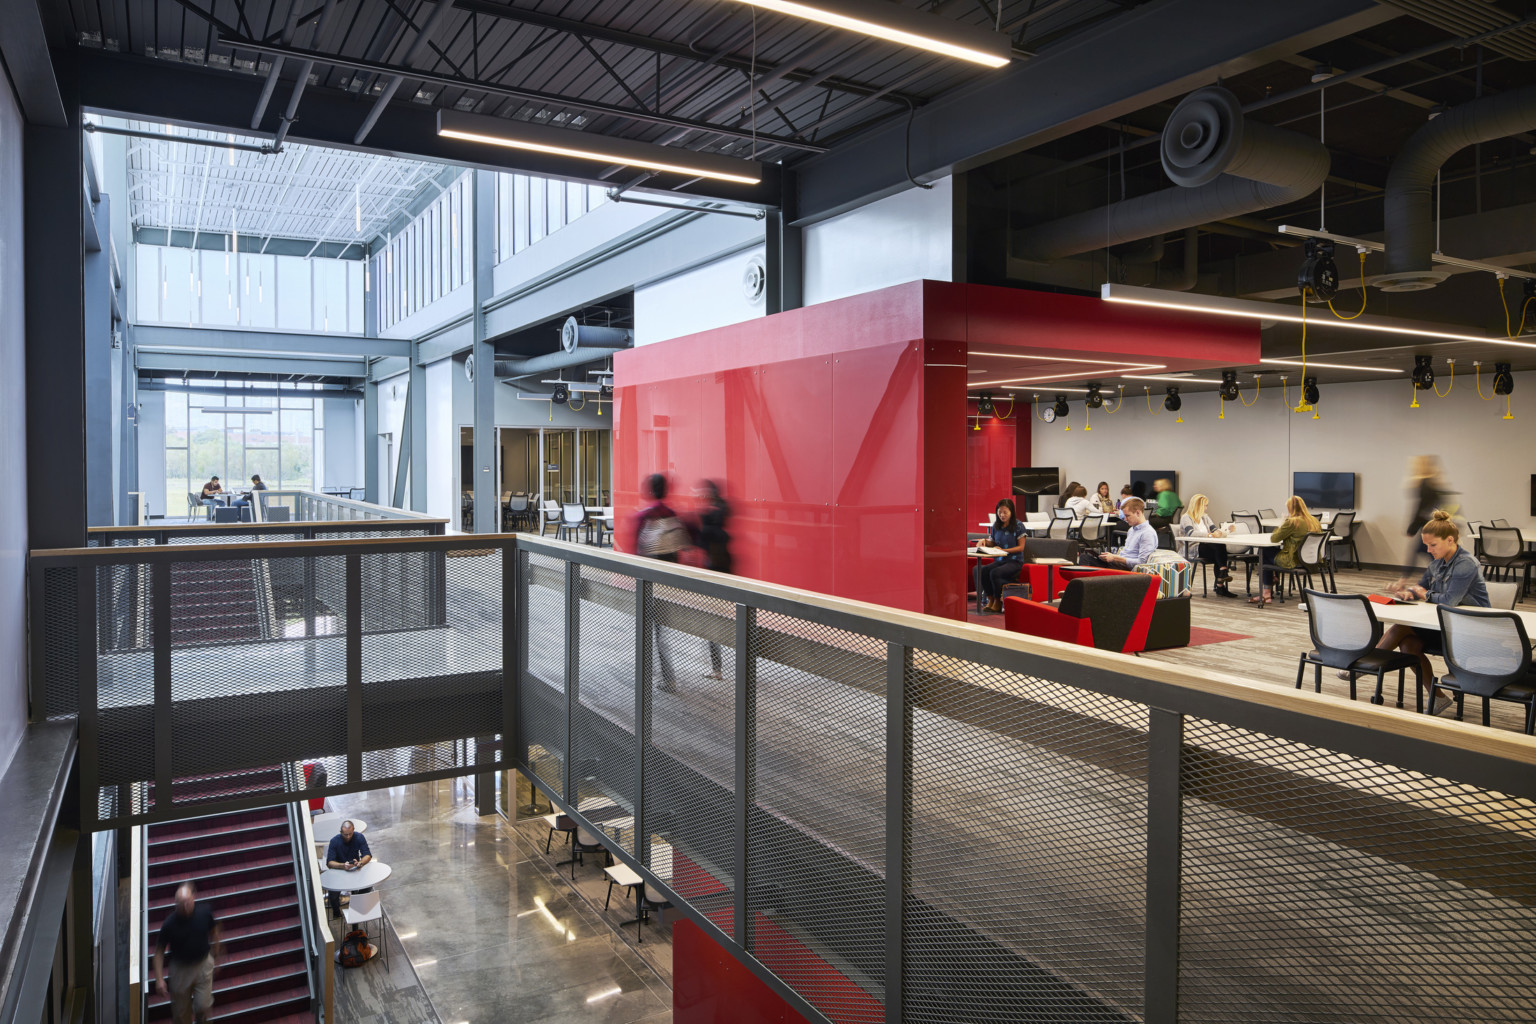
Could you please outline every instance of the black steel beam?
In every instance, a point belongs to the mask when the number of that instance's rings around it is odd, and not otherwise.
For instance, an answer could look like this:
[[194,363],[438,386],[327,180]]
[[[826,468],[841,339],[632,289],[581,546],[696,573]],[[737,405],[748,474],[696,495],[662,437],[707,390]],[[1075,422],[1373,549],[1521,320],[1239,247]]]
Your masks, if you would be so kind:
[[[1288,3],[1255,5],[1236,19],[1227,0],[1168,0],[1133,10],[969,87],[933,100],[916,112],[910,128],[910,165],[913,176],[930,179],[975,167],[1119,116],[1268,62],[1278,56],[1349,34],[1397,14],[1369,0],[1292,0]],[[909,188],[907,126],[905,117],[823,155],[796,162],[801,223],[819,220]]]
[[4,70],[13,85],[18,103],[27,122],[37,126],[64,127],[70,123],[50,57],[45,30],[36,0],[0,0],[0,55],[4,61]]
[[[80,99],[83,106],[105,113],[249,135],[249,114],[259,97],[263,81],[252,76],[156,61],[125,55],[83,50],[78,54]],[[299,143],[502,171],[513,171],[607,187],[613,183],[598,178],[600,163],[442,138],[436,134],[436,107],[397,103],[372,131],[364,147],[351,142],[366,113],[366,100],[318,88],[305,93],[305,117],[296,123],[288,137]],[[679,175],[658,175],[639,188],[661,194],[697,196],[770,208],[779,205],[780,179],[778,165],[764,164],[762,183],[752,186],[709,180],[682,182]],[[261,130],[274,133],[279,118],[269,110]]]

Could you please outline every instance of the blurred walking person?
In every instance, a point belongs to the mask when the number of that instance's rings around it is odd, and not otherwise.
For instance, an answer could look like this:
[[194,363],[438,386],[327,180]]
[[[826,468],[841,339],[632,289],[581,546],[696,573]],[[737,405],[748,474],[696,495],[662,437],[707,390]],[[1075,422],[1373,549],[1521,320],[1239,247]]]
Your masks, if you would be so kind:
[[1406,564],[1413,565],[1429,561],[1429,552],[1423,540],[1422,531],[1434,516],[1436,510],[1446,506],[1444,498],[1454,493],[1445,481],[1439,456],[1434,455],[1420,455],[1411,457],[1405,487],[1410,496],[1410,511],[1407,535],[1413,539]]
[[[213,1003],[213,977],[221,951],[218,926],[208,904],[197,904],[195,884],[188,880],[176,890],[174,907],[161,926],[153,964],[156,978],[162,990],[169,992],[174,1024],[190,1024],[206,1021]],[[164,961],[168,949],[170,960],[170,973],[168,986]]]
[[[676,563],[681,553],[692,545],[691,533],[664,500],[669,489],[665,475],[654,473],[644,479],[642,490],[649,503],[636,511],[633,517],[635,552],[641,556]],[[675,692],[676,682],[674,670],[665,645],[659,620],[652,618],[654,645],[663,680],[658,689],[665,692]]]
[[[732,572],[732,558],[730,550],[730,536],[726,525],[731,511],[716,482],[707,479],[700,482],[698,493],[703,499],[695,541],[704,553],[705,568],[727,574]],[[714,641],[708,641],[711,669],[704,678],[718,680],[723,679],[722,647]]]

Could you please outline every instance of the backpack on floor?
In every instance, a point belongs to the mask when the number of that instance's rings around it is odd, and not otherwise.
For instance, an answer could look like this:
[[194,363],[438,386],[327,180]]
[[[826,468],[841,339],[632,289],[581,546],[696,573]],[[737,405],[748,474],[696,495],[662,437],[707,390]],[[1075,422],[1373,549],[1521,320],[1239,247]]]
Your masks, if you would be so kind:
[[353,968],[363,966],[372,955],[373,951],[369,944],[367,933],[360,929],[354,929],[345,935],[337,955],[339,964],[345,968]]

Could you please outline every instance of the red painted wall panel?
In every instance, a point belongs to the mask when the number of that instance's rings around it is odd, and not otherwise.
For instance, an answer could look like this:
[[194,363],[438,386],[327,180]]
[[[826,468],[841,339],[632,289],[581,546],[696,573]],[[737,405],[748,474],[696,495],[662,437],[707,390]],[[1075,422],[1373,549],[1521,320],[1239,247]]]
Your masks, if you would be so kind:
[[678,1024],[807,1024],[806,1019],[790,1007],[776,993],[689,920],[678,918],[673,924],[674,1001],[673,1020]]
[[963,560],[966,532],[966,462],[964,458],[967,402],[966,351],[964,341],[928,340],[925,345],[923,424],[923,533],[924,545],[922,610],[930,614],[965,620],[967,600],[963,574],[956,572],[957,559]]

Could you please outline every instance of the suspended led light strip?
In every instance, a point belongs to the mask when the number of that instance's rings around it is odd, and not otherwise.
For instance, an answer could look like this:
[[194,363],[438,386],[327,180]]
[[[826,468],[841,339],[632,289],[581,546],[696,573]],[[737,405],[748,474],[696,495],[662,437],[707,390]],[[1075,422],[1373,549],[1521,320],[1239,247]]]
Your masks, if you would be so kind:
[[1398,368],[1361,366],[1320,362],[1309,359],[1304,363],[1298,359],[1261,358],[1258,363],[1289,366],[1306,366],[1310,368],[1316,368],[1372,372],[1401,374],[1407,371]]
[[975,356],[1026,359],[1059,363],[1073,363],[1120,366],[1125,365],[1123,360],[1106,360],[1082,358],[1073,356],[1060,356],[1032,354],[971,351],[968,355]]
[[1220,384],[1222,381],[1190,377],[1171,375],[1144,375],[1124,374],[1121,379],[1167,381],[1177,383]]
[[864,0],[738,0],[757,8],[796,17],[994,68],[1006,66],[1012,60],[1012,43],[1008,36],[988,29],[970,26],[889,3]]
[[[1170,291],[1131,285],[1105,284],[1101,286],[1101,298],[1106,301],[1199,313],[1296,323],[1304,322],[1299,308],[1266,302]],[[1345,320],[1315,314],[1305,319],[1311,328],[1335,328],[1386,333],[1451,341],[1530,348],[1536,348],[1536,342],[1526,342],[1497,337],[1444,330],[1432,327],[1386,322],[1380,318]]]
[[437,132],[439,136],[523,150],[578,158],[752,185],[761,183],[762,172],[760,163],[596,134],[440,109],[437,114]]
[[[1085,377],[1084,371],[1078,371],[1033,377],[1004,379],[984,382],[976,382],[968,384],[968,388],[990,387],[1014,384],[1022,384],[1065,379],[1081,379]],[[1121,363],[1109,364],[1117,367],[1116,371],[1109,371],[1104,375],[1119,376],[1128,371],[1166,369],[1166,364],[1127,364]]]

